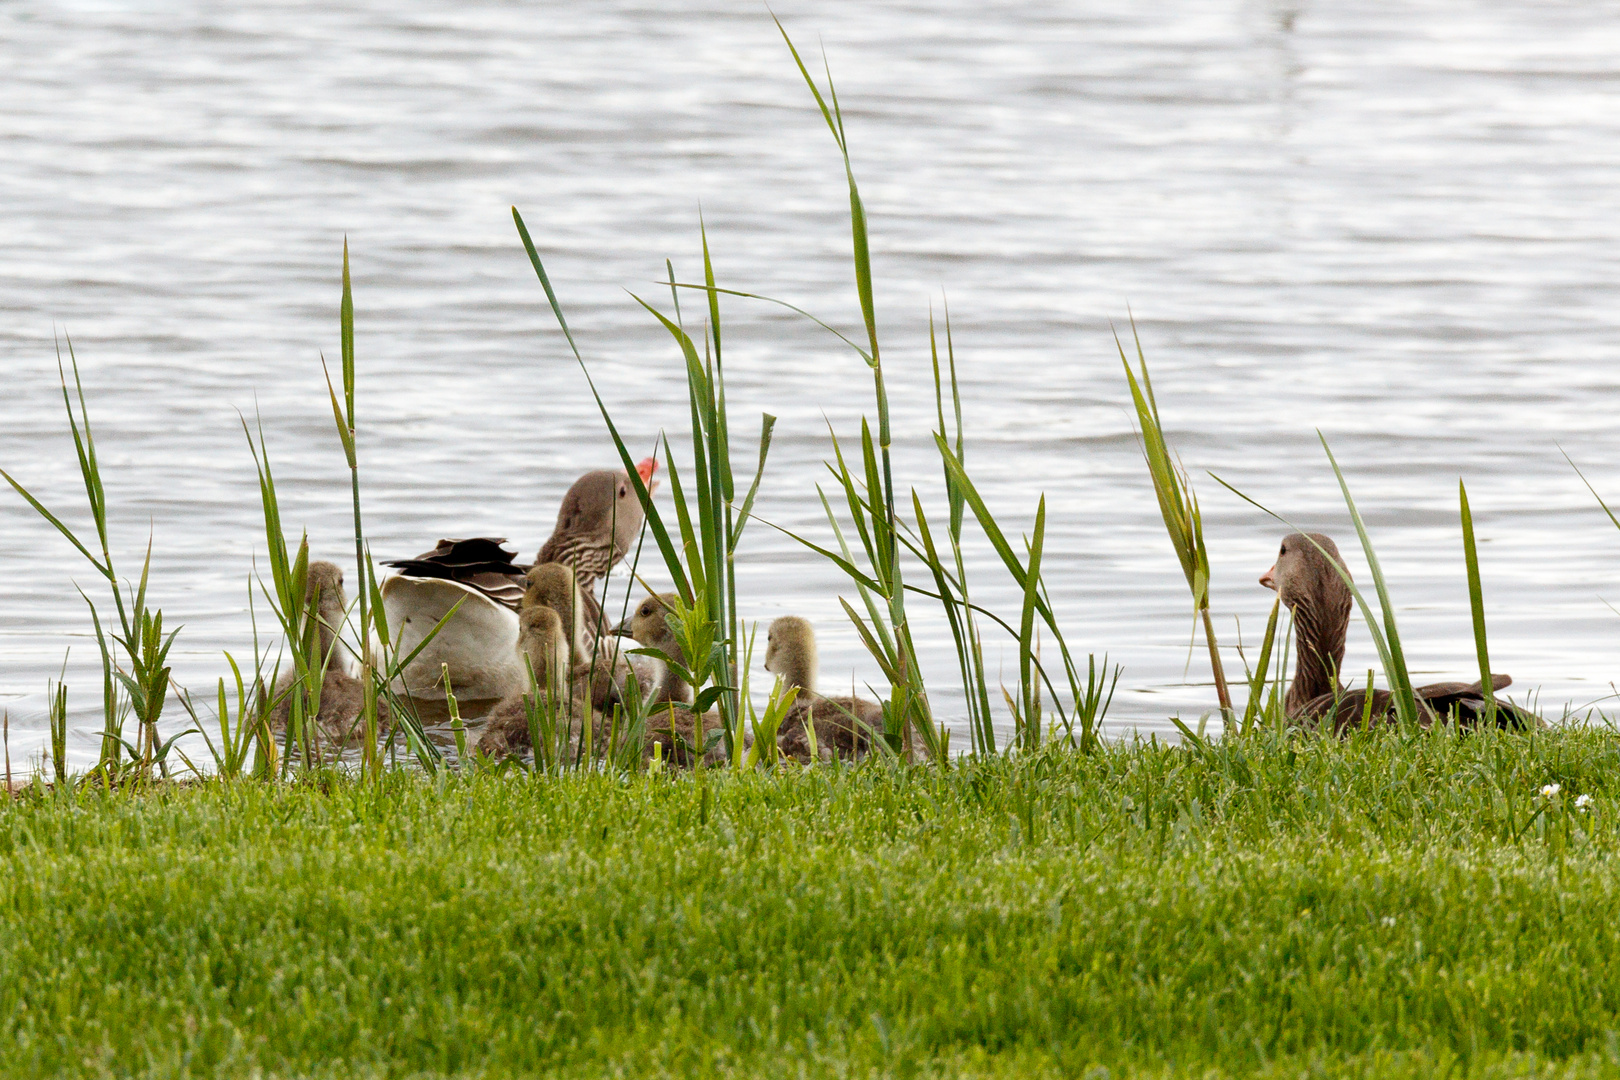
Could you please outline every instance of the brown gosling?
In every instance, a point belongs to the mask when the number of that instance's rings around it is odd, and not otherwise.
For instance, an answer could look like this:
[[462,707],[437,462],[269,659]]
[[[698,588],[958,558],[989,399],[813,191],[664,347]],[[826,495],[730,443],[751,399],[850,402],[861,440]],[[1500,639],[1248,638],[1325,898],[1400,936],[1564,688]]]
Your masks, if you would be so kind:
[[[721,729],[721,716],[714,710],[701,716],[701,737],[697,733],[699,725],[691,709],[693,688],[673,670],[666,666],[659,686],[648,699],[646,751],[650,757],[655,745],[661,746],[663,759],[674,766],[691,766],[694,762],[688,747],[702,748],[710,734]],[[679,598],[676,593],[646,597],[614,632],[628,636],[644,647],[658,650],[682,665],[687,664],[679,642],[667,619]],[[722,764],[725,759],[723,746],[717,745],[702,757],[707,764]]]
[[520,754],[533,748],[529,719],[531,703],[537,694],[542,705],[554,704],[562,721],[569,724],[571,737],[587,707],[569,692],[569,644],[561,616],[549,606],[537,604],[525,608],[519,615],[520,631],[519,647],[534,673],[534,690],[515,693],[501,700],[487,715],[476,749],[488,756],[497,758]]
[[599,638],[589,630],[583,596],[572,569],[563,563],[543,563],[532,567],[526,574],[526,588],[519,611],[536,605],[548,607],[560,616],[570,652],[570,669],[575,695],[588,696],[594,708],[605,710],[622,697],[622,689],[627,679],[635,678],[631,666],[617,640],[611,637]]
[[[340,747],[363,738],[364,687],[360,680],[350,675],[338,639],[338,630],[344,619],[346,605],[342,569],[327,560],[309,563],[306,582],[306,599],[314,602],[317,635],[320,651],[316,661],[325,664],[316,719],[320,737]],[[277,703],[270,716],[272,731],[284,733],[290,720],[292,688],[297,672],[289,671],[278,680],[272,699]],[[378,700],[378,731],[387,731],[389,715],[386,703]]]
[[857,697],[825,697],[814,691],[818,664],[814,631],[808,620],[793,615],[775,619],[768,630],[765,669],[781,677],[785,688],[798,687],[800,692],[778,731],[778,745],[784,755],[804,763],[812,761],[809,733],[812,729],[820,756],[826,760],[835,757],[852,760],[870,752],[874,732],[885,728],[881,706]]

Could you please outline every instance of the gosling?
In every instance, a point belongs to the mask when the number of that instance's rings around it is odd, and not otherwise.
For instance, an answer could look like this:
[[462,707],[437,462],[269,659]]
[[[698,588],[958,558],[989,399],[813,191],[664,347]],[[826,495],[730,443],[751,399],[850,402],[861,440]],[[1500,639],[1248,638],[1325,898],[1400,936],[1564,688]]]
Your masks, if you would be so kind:
[[769,629],[764,668],[782,678],[785,688],[798,687],[800,692],[778,731],[779,748],[784,755],[806,764],[812,760],[810,731],[822,758],[858,759],[871,751],[873,732],[885,728],[881,706],[857,697],[825,697],[815,692],[817,653],[813,628],[807,620],[793,615],[775,619]]
[[[364,684],[349,673],[338,646],[338,629],[342,624],[347,606],[341,569],[327,560],[309,563],[306,582],[306,599],[314,609],[319,653],[311,659],[324,666],[316,717],[318,736],[339,748],[363,738]],[[285,732],[289,725],[296,671],[288,671],[277,681],[272,699],[276,703],[270,715],[271,729],[277,733]],[[389,716],[386,704],[379,699],[377,706],[379,731],[387,731]]]
[[[711,734],[722,729],[719,713],[711,710],[701,716],[701,736],[696,733],[699,728],[691,708],[693,689],[671,666],[663,665],[664,670],[659,684],[648,699],[646,750],[650,757],[655,745],[661,746],[664,760],[674,765],[687,766],[694,764],[690,746],[700,751]],[[678,600],[676,593],[648,597],[615,629],[615,633],[631,637],[643,647],[657,650],[683,666],[688,662],[668,619]],[[718,745],[701,756],[706,764],[722,764],[725,759],[723,747]]]
[[588,697],[594,708],[604,710],[624,698],[623,688],[627,680],[635,677],[630,664],[615,640],[601,641],[589,628],[588,609],[572,568],[564,564],[552,562],[534,565],[525,575],[526,587],[519,611],[535,606],[546,606],[559,615],[569,656],[570,678],[576,695]]
[[569,643],[561,616],[549,606],[536,604],[525,608],[520,614],[519,650],[526,657],[534,675],[534,694],[527,691],[514,693],[501,700],[487,715],[476,749],[492,759],[518,755],[533,748],[529,719],[532,707],[554,707],[570,728],[571,737],[578,718],[588,711],[569,691]]

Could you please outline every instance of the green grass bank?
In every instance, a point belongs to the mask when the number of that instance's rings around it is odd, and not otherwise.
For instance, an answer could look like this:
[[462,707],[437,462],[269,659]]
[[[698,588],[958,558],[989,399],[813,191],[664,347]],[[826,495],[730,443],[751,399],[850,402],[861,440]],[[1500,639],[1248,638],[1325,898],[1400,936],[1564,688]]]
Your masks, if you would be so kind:
[[137,791],[34,793],[0,809],[0,1074],[7,1076],[1153,1076],[1611,1076],[1620,1071],[1620,874],[1616,861],[1620,744],[1612,731],[1590,728],[1521,735],[1380,734],[1338,742],[1268,731],[1211,745],[1105,744],[1090,756],[1056,749],[959,765],[680,776],[383,773],[377,780],[317,774],[284,784],[210,782]]

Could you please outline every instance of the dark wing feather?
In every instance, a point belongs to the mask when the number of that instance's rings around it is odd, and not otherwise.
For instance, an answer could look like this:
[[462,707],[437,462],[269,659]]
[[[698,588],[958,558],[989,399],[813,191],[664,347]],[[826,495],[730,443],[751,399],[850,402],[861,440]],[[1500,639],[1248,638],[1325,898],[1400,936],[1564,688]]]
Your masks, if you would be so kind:
[[518,610],[524,591],[524,573],[528,568],[512,562],[517,553],[504,549],[505,538],[478,537],[467,539],[441,539],[434,549],[412,559],[386,560],[383,565],[398,569],[403,576],[446,579],[474,588],[492,600],[514,610]]

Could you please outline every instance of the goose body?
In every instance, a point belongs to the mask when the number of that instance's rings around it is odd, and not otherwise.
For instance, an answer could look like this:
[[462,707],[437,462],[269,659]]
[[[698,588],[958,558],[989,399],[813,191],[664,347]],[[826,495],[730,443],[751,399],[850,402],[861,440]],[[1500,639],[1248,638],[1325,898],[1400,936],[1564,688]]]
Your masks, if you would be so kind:
[[[1349,689],[1340,684],[1340,672],[1354,599],[1347,581],[1350,575],[1332,539],[1322,534],[1291,533],[1283,539],[1275,565],[1259,578],[1261,585],[1276,590],[1282,603],[1292,611],[1295,630],[1295,673],[1283,705],[1290,720],[1344,734],[1363,725],[1373,727],[1394,724],[1397,714],[1395,696],[1385,690]],[[1443,682],[1413,688],[1422,727],[1445,721],[1467,727],[1486,722],[1489,712],[1481,683]],[[1546,724],[1539,716],[1503,700],[1496,703],[1495,721],[1499,727],[1525,729]],[[1492,673],[1493,690],[1505,689],[1512,681],[1508,675]]]
[[385,580],[380,590],[391,637],[402,657],[410,655],[453,607],[456,612],[394,682],[395,692],[419,699],[441,701],[445,698],[444,668],[447,664],[452,688],[463,708],[471,711],[524,687],[525,667],[518,652],[519,626],[517,612],[472,585],[446,578],[425,578],[399,574]]
[[[527,585],[525,574],[530,567],[513,562],[516,553],[502,547],[503,539],[480,537],[442,541],[432,550],[414,558],[384,563],[400,571],[383,582],[381,589],[385,616],[401,657],[408,656],[459,601],[461,605],[422,652],[394,682],[395,691],[430,704],[444,701],[444,671],[463,709],[471,713],[525,688],[525,667],[518,649],[518,613]],[[596,470],[580,477],[565,496],[555,531],[542,549],[541,562],[563,562],[575,570],[580,588],[581,617],[587,627],[600,625],[600,610],[591,591],[596,579],[607,572],[625,554],[644,521],[639,500],[627,474],[621,470]],[[649,457],[636,470],[649,485],[657,464]]]

